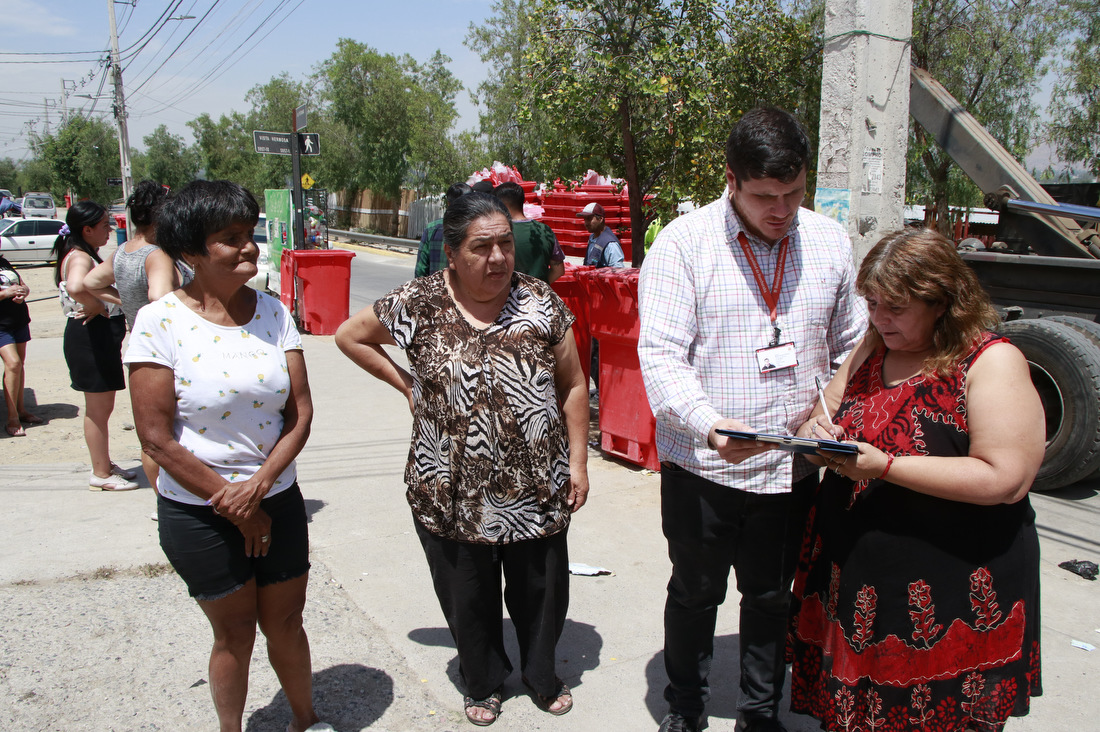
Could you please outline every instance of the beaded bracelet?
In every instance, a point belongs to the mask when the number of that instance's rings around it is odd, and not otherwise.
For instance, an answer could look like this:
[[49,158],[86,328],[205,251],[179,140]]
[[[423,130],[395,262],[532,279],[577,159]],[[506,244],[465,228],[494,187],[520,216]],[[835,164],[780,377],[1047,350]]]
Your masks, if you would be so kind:
[[880,479],[885,479],[894,461],[895,457],[893,454],[887,453],[887,459],[888,457],[886,466],[883,472],[880,476]]

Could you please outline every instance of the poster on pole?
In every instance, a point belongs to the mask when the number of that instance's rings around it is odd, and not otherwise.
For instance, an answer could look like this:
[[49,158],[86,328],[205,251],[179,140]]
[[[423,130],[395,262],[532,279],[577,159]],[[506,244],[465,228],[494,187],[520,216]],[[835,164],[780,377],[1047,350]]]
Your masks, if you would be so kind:
[[848,189],[817,187],[814,199],[814,210],[838,222],[847,230],[850,210],[851,194]]
[[[264,191],[267,233],[268,288],[277,293],[281,293],[281,261],[283,249],[293,249],[291,219],[291,193],[285,189],[268,189]],[[260,261],[264,261],[264,252],[261,251]]]

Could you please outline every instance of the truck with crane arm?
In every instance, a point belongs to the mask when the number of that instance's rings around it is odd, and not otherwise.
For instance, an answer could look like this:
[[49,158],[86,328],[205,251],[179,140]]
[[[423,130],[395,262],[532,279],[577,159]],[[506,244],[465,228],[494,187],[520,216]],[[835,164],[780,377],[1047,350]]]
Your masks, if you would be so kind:
[[1045,411],[1047,442],[1045,459],[1033,486],[1038,490],[1051,490],[1069,485],[1100,470],[1100,234],[1095,227],[1081,224],[1100,221],[1100,208],[1057,203],[1025,170],[927,71],[911,67],[909,110],[911,117],[926,130],[984,193],[986,206],[1000,213],[996,238],[1007,246],[1004,251],[960,251],[991,297],[1003,320],[999,329],[1024,353]]

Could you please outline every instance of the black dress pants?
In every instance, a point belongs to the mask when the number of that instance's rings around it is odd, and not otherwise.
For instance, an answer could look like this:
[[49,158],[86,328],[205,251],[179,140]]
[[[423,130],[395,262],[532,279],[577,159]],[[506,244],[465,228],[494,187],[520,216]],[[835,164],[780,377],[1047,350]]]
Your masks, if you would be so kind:
[[670,683],[664,692],[671,710],[694,718],[702,715],[709,693],[708,676],[712,660],[717,610],[726,597],[730,568],[734,568],[737,589],[741,595],[739,632],[740,676],[739,716],[744,719],[777,718],[785,675],[784,651],[791,587],[808,507],[818,480],[816,473],[796,483],[790,493],[767,495],[750,493],[719,485],[670,463],[661,464],[662,521],[673,569],[667,590],[665,613],[665,664]]
[[446,539],[433,534],[414,520],[428,563],[436,593],[456,646],[466,695],[478,699],[485,699],[502,684],[512,671],[503,640],[502,575],[504,580],[503,600],[515,628],[520,652],[520,666],[523,676],[539,695],[553,696],[556,690],[556,646],[563,630],[569,602],[567,529],[548,537],[499,545],[477,544]]

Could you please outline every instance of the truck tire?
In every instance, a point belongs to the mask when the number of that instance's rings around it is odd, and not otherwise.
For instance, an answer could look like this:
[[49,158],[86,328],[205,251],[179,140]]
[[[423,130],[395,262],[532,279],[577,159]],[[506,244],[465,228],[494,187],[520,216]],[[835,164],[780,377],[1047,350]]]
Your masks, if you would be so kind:
[[1028,362],[1032,379],[1044,407],[1046,426],[1046,450],[1043,463],[1031,489],[1041,491],[1058,489],[1077,481],[1100,469],[1100,349],[1092,339],[1065,323],[1047,319],[1023,319],[1000,324],[997,330],[1022,351]]
[[1100,349],[1100,324],[1080,317],[1060,315],[1053,315],[1043,318],[1046,320],[1062,323],[1068,326],[1087,337]]

